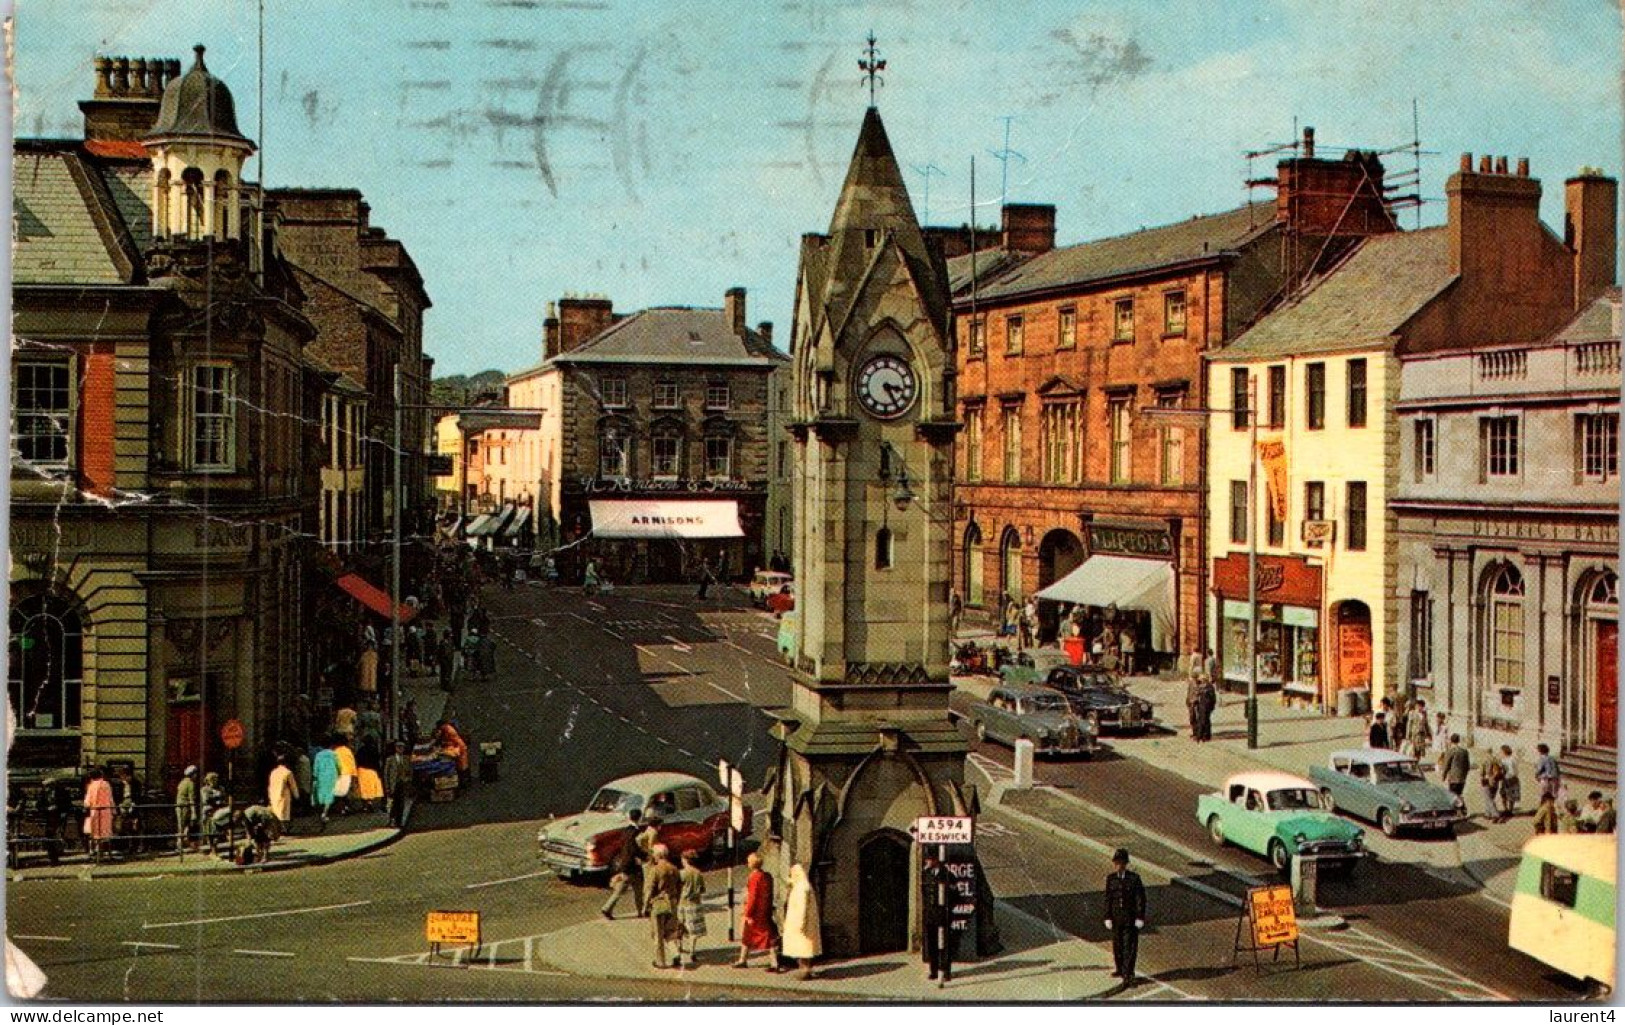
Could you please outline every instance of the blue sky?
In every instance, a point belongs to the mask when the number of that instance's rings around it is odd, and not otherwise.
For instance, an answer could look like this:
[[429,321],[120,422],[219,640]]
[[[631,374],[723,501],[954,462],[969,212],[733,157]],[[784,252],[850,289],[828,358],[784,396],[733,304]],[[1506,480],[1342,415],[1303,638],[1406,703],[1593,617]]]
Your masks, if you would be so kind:
[[[1551,0],[1128,2],[759,0],[735,3],[625,0],[267,0],[264,160],[270,186],[358,186],[373,206],[373,221],[410,246],[435,305],[425,323],[425,345],[443,373],[518,369],[538,360],[544,305],[567,291],[607,293],[621,311],[660,303],[718,307],[727,286],[748,287],[750,320],[772,319],[787,340],[799,235],[825,229],[867,99],[856,63],[871,28],[889,65],[878,102],[917,204],[938,224],[969,218],[969,159],[976,156],[980,221],[996,222],[1004,116],[1012,116],[1009,198],[1056,204],[1063,245],[1231,207],[1246,199],[1247,151],[1290,139],[1294,124],[1315,126],[1321,144],[1395,148],[1410,141],[1412,98],[1419,102],[1423,157],[1424,225],[1443,219],[1443,181],[1463,151],[1528,157],[1546,186],[1544,217],[1561,225],[1562,179],[1587,164],[1617,175],[1621,159],[1620,18],[1611,0]],[[95,54],[187,57],[194,42],[208,45],[208,65],[233,88],[244,132],[257,135],[257,4],[250,0],[21,0],[17,7],[17,134],[77,136]]]

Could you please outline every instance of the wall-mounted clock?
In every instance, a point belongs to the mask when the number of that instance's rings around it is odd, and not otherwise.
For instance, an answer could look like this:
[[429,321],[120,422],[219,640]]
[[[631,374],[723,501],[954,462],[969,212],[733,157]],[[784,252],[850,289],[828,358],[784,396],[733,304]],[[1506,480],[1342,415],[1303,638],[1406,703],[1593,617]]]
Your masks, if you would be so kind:
[[862,365],[855,382],[856,396],[863,409],[871,415],[881,419],[895,419],[910,410],[918,394],[918,384],[913,369],[905,359],[893,355],[883,354],[872,357]]

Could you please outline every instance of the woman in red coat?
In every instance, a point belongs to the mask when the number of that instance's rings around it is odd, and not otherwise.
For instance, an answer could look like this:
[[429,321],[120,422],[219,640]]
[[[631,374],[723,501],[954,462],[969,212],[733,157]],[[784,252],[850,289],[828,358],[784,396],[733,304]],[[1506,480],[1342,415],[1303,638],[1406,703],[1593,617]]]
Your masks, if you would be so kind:
[[745,901],[742,916],[740,953],[733,967],[746,968],[751,954],[766,951],[769,955],[768,972],[778,972],[776,947],[778,939],[773,919],[773,880],[762,868],[762,860],[759,854],[753,852],[746,858],[750,873],[747,880]]

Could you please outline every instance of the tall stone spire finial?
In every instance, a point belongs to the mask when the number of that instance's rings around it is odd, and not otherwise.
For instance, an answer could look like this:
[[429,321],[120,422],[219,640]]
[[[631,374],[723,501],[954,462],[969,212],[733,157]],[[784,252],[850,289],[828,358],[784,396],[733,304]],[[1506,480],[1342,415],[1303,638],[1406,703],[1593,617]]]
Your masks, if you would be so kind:
[[865,58],[859,61],[860,68],[864,73],[864,78],[868,86],[870,95],[870,108],[875,108],[875,90],[877,85],[884,86],[884,80],[878,73],[886,69],[886,61],[879,58],[879,52],[876,47],[876,38],[872,30],[867,39],[867,45],[865,49]]

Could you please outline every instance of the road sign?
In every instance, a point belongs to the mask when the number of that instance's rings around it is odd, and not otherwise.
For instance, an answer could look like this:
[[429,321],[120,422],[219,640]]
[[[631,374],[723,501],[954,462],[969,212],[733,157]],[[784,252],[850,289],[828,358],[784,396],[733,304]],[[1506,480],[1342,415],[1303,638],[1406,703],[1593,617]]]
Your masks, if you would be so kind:
[[230,719],[221,726],[220,734],[223,745],[229,750],[235,750],[241,747],[245,738],[245,730],[240,720]]
[[916,819],[911,831],[915,842],[923,844],[969,844],[973,842],[974,820],[969,816],[927,816]]
[[436,910],[427,912],[426,937],[431,946],[446,945],[469,946],[479,947],[480,943],[480,913],[476,911],[457,911]]
[[1271,947],[1294,942],[1299,936],[1291,887],[1284,885],[1272,885],[1248,889],[1248,903],[1255,945],[1259,947]]

